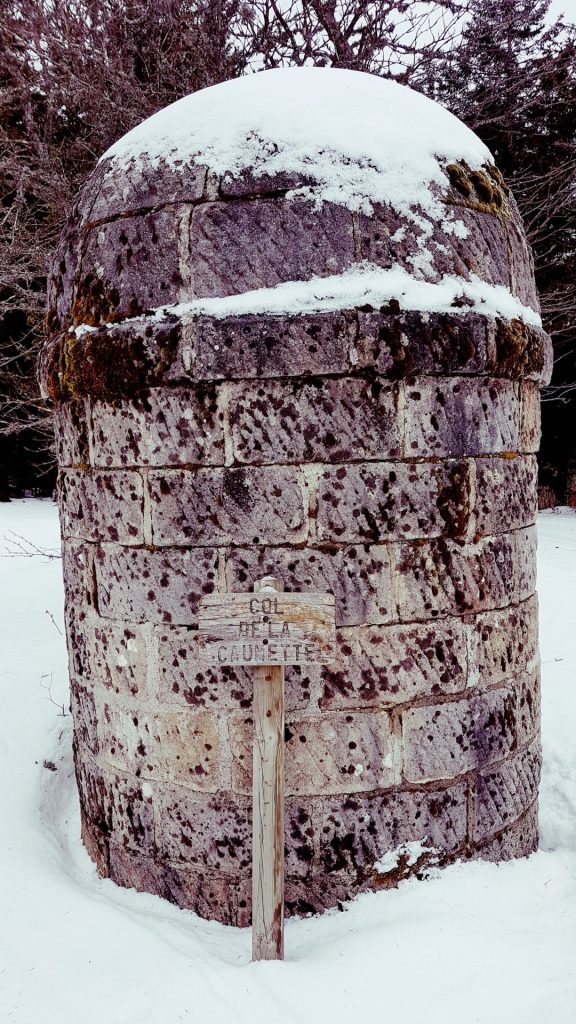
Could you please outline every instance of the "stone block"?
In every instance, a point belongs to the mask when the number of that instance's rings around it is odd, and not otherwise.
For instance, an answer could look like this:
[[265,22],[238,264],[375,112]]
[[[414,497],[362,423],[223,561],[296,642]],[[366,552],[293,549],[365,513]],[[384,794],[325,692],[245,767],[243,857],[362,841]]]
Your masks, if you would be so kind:
[[226,572],[227,590],[234,591],[250,589],[254,580],[270,574],[282,579],[286,591],[334,593],[337,626],[384,623],[393,620],[396,616],[391,588],[390,566],[391,552],[385,545],[328,545],[302,548],[302,549],[277,547],[232,548],[227,554]]
[[202,204],[193,211],[190,227],[190,243],[187,263],[191,273],[192,294],[201,297],[233,295],[294,280],[307,281],[312,277],[337,274],[350,267],[354,259],[352,216],[343,206],[325,203],[317,210],[312,204],[299,200],[257,199],[249,203],[234,200]]
[[[172,627],[158,631],[157,637],[157,660],[159,680],[159,698],[162,703],[182,706],[205,707],[216,711],[250,709],[252,705],[253,681],[252,671],[238,666],[225,666],[213,668],[198,658],[196,647],[196,630]],[[288,710],[305,708],[309,704],[311,692],[317,693],[320,668],[312,665],[294,666],[285,667],[285,705]]]
[[117,625],[105,619],[95,618],[89,621],[87,628],[87,645],[89,649],[89,671],[91,679],[112,690],[116,695],[136,697],[144,701],[150,694],[151,687],[148,680],[148,667],[150,659],[150,653],[145,632],[137,625]]
[[88,412],[86,400],[74,401],[57,404],[54,415],[55,442],[57,462],[60,467],[87,466],[90,460],[88,445]]
[[519,447],[522,452],[537,452],[540,446],[541,427],[540,389],[538,384],[527,381],[520,385],[521,416],[520,423],[520,436]]
[[178,544],[208,545],[297,543],[305,541],[308,532],[307,501],[297,468],[273,467],[244,467],[235,469],[151,471],[149,477],[153,542],[157,545]]
[[445,615],[460,615],[465,612],[504,607],[518,600],[517,557],[517,533],[479,539],[477,543],[461,543],[444,539],[393,546],[393,574],[399,620],[406,621],[433,618]]
[[190,210],[186,205],[173,205],[157,211],[100,224],[88,232],[84,245],[80,274],[77,278],[74,308],[74,322],[95,325],[124,318],[137,316],[145,311],[191,299],[189,280],[188,241]]
[[536,590],[536,578],[537,532],[536,525],[525,529],[515,531],[512,535],[515,543],[515,568],[517,587],[517,599],[520,603],[532,596]]
[[[295,796],[358,792],[395,785],[399,780],[399,748],[386,712],[362,712],[353,714],[335,713],[289,721],[285,731],[286,747],[285,752],[286,794]],[[252,784],[252,719],[246,716],[232,715],[228,727],[233,761],[232,772],[232,786],[235,792],[250,793]]]
[[467,830],[467,783],[461,783],[445,789],[350,795],[341,800],[327,799],[323,802],[321,836],[320,862],[325,873],[344,870],[364,870],[372,867],[387,853],[407,842],[425,840],[427,845],[441,852],[456,850],[464,844]]
[[314,805],[309,801],[288,797],[285,801],[285,874],[291,878],[308,878],[316,863],[319,851],[319,838]]
[[506,828],[520,817],[533,803],[538,790],[541,765],[541,755],[539,743],[534,744],[495,769],[479,773],[473,787],[472,839],[474,843],[479,843]]
[[344,905],[363,892],[369,891],[372,887],[370,883],[359,880],[357,872],[341,872],[328,875],[316,874],[304,880],[287,877],[285,887],[285,917],[308,917],[337,907],[343,911]]
[[470,485],[468,463],[455,461],[447,463],[379,463],[322,468],[318,488],[317,537],[322,542],[379,542],[387,540],[465,535],[470,512]]
[[548,384],[551,371],[553,354],[551,341],[548,335],[540,328],[528,325],[517,319],[508,320],[496,319],[495,344],[496,353],[494,366],[498,375],[514,379],[526,379]]
[[99,220],[118,217],[123,214],[154,208],[167,204],[199,202],[203,197],[206,181],[206,168],[193,162],[179,163],[177,167],[161,159],[150,161],[145,153],[124,159],[122,163],[122,173],[118,174],[118,162],[108,157],[99,163],[84,188],[81,201],[84,211],[84,223],[90,225]]
[[398,308],[358,313],[358,337],[355,345],[357,366],[396,378],[404,378],[420,374],[482,373],[495,368],[494,321],[483,315],[472,313],[453,314],[404,311]]
[[108,801],[109,794],[102,770],[94,759],[81,744],[81,740],[75,735],[73,742],[73,751],[75,771],[82,814],[86,821],[98,827],[105,837],[110,833],[111,824],[110,807]]
[[[449,228],[449,221],[437,226],[434,235],[434,263],[439,273],[457,275],[469,280],[475,276],[492,285],[511,288],[512,280],[508,242],[510,227],[504,224],[500,218],[491,214],[463,208],[459,208],[455,213],[454,230]],[[464,226],[466,232],[465,237],[460,225]]]
[[91,439],[93,463],[101,467],[205,465],[224,465],[224,440],[221,419],[218,413],[216,388],[212,385],[201,387],[152,389],[143,397],[117,403],[94,402],[92,410],[93,429]]
[[222,924],[243,927],[249,924],[249,882],[236,883],[230,878],[219,873],[206,872],[187,865],[160,863],[149,857],[138,855],[113,842],[110,845],[110,877],[116,884],[142,892],[152,892],[183,909],[191,911],[206,919],[218,921]]
[[328,373],[342,373],[349,370],[349,347],[357,331],[354,313],[337,311],[320,313],[282,314],[248,314],[218,318],[203,314],[195,315],[184,326],[182,339],[172,372],[176,375],[195,380],[266,378],[318,375]]
[[495,216],[462,207],[456,210],[447,206],[445,219],[432,221],[424,214],[416,221],[407,220],[389,207],[377,204],[371,216],[357,215],[357,228],[359,239],[359,258],[385,268],[398,265],[405,268],[417,278],[436,281],[444,274],[457,275],[468,280],[474,275],[489,283],[510,288],[511,279],[506,234],[501,220]]
[[110,824],[110,833],[116,843],[127,849],[137,853],[152,855],[155,847],[155,826],[152,796],[152,786],[148,783],[130,779],[110,770],[103,772],[106,789],[106,801]]
[[108,547],[99,547],[95,561],[99,612],[104,617],[132,623],[154,622],[187,625],[196,623],[198,606],[202,595],[215,591],[217,575],[217,552],[209,548],[170,551]]
[[466,628],[470,631],[470,664],[469,685],[485,686],[510,680],[524,673],[532,673],[538,664],[538,630],[536,597],[532,597],[518,606],[482,613],[476,616],[473,623]]
[[94,588],[93,549],[89,544],[69,539],[63,542],[62,547],[63,573],[64,588],[67,608],[73,607],[81,611],[94,607]]
[[255,169],[245,169],[238,173],[227,172],[219,181],[219,192],[224,196],[254,196],[284,192],[301,187],[305,183],[302,176],[293,172],[282,171],[272,174],[258,174]]
[[221,874],[205,872],[188,866],[171,864],[164,866],[162,874],[167,899],[183,909],[187,909],[209,920],[216,920],[223,924],[237,926],[247,926],[248,920],[246,908],[250,884],[248,880],[238,884],[231,879]]
[[537,668],[519,678],[517,685],[518,697],[518,720],[517,725],[519,746],[523,745],[533,739],[535,735],[539,734],[541,718],[541,700],[540,669],[538,663]]
[[419,624],[343,628],[337,634],[337,654],[334,664],[321,667],[323,691],[319,706],[330,710],[364,707],[387,707],[405,703],[425,696],[430,698],[461,691],[467,686],[467,656],[463,625],[459,619],[439,620],[434,626]]
[[520,431],[517,387],[512,381],[495,379],[487,383],[480,379],[450,378],[428,380],[421,378],[412,383],[407,383],[405,390],[405,453],[407,457],[454,456],[492,454],[520,450]]
[[401,450],[400,421],[397,390],[394,385],[351,378],[306,381],[270,382],[261,385],[249,385],[244,382],[227,385],[226,393],[235,459],[241,463],[295,463],[315,461],[342,462],[366,459],[397,458]]
[[508,221],[506,230],[511,276],[511,291],[522,303],[538,312],[540,311],[540,303],[534,277],[534,263],[531,247],[524,232],[521,222],[517,225]]
[[516,748],[517,732],[516,716],[517,704],[516,692],[503,688],[456,701],[408,709],[403,713],[402,720],[404,751],[404,776],[409,783],[421,783],[454,778],[461,774],[483,767],[508,756]]
[[96,756],[99,752],[98,728],[98,715],[92,691],[78,684],[73,678],[70,683],[71,712],[74,724],[74,731],[81,748]]
[[109,849],[108,836],[100,829],[87,820],[83,813],[81,808],[80,813],[81,839],[86,851],[96,867],[99,877],[104,878],[109,877]]
[[95,541],[114,541],[120,544],[142,544],[144,540],[144,493],[142,477],[138,473],[119,470],[110,473],[93,470],[82,470],[68,469],[61,472],[58,481],[61,525],[63,536]]
[[50,333],[55,334],[70,324],[70,313],[74,295],[75,280],[78,274],[80,254],[80,242],[79,219],[77,206],[72,212],[69,220],[58,242],[53,258],[51,271],[48,278],[47,287],[47,328]]
[[69,671],[70,677],[75,678],[81,683],[87,680],[93,681],[93,674],[90,661],[90,652],[88,642],[90,610],[85,610],[84,606],[75,607],[72,603],[68,603],[65,609],[64,620],[67,645]]
[[535,522],[537,513],[537,479],[538,469],[535,456],[517,456],[512,458],[493,458],[476,460],[474,527],[477,534],[481,535],[496,534],[530,525]]
[[[252,852],[252,802],[249,796],[238,796],[225,792],[212,795],[192,794],[180,788],[167,788],[156,805],[158,857],[174,864],[183,863],[240,878],[251,879]],[[315,833],[311,816],[297,799],[288,798],[285,803],[285,872],[295,877],[306,877],[310,871],[315,849]]]
[[100,713],[98,722],[102,759],[107,764],[121,771],[131,772],[144,780],[156,779],[175,783],[197,791],[214,792],[219,788],[222,768],[222,761],[217,721],[213,715],[206,711],[164,712],[155,715],[136,709],[127,709],[105,702]]
[[163,790],[157,805],[158,829],[158,852],[161,859],[177,863],[181,862],[233,875],[244,874],[250,877],[252,858],[252,823],[251,800],[247,797],[239,797],[224,792],[209,796],[189,793],[178,787]]
[[388,270],[393,265],[406,266],[407,258],[417,249],[418,241],[422,236],[422,232],[413,221],[409,221],[390,206],[383,204],[374,204],[371,215],[360,213],[354,216],[357,240],[357,258]]
[[520,818],[491,840],[478,846],[473,854],[474,858],[496,862],[500,862],[528,856],[536,851],[538,847],[538,811],[537,804],[535,800],[532,805]]
[[[157,863],[151,855],[145,856],[137,853],[126,848],[112,839],[109,845],[109,876],[117,885],[138,891],[156,894],[165,899],[170,899],[169,890],[164,878],[163,866]],[[177,902],[173,898],[171,902]]]

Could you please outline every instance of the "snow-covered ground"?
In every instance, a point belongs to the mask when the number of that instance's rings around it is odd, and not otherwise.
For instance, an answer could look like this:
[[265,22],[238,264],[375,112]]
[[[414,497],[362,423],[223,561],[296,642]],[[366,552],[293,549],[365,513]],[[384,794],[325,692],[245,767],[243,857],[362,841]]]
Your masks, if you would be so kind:
[[[506,864],[458,864],[426,882],[406,881],[397,890],[362,896],[343,912],[287,923],[285,963],[250,963],[250,932],[206,922],[157,898],[122,889],[98,877],[79,840],[79,822],[70,751],[71,722],[67,710],[66,656],[62,634],[61,562],[40,557],[0,557],[0,1004],[1,1024],[168,1024],[195,1019],[203,1024],[341,1024],[364,1016],[391,1024],[569,1024],[576,1015],[576,513],[542,513],[539,522],[544,771],[541,793],[541,850],[528,859]],[[0,554],[16,546],[11,531],[42,548],[59,548],[57,513],[52,503],[28,500],[0,506]]]

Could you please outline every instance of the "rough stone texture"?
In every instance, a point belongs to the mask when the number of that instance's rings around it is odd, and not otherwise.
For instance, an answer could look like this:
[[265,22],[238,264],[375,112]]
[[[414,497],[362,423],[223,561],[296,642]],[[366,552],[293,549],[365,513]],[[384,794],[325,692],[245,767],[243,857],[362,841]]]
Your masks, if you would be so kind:
[[[252,703],[252,681],[251,670],[227,665],[217,669],[207,665],[199,659],[196,648],[196,632],[191,628],[174,628],[159,630],[156,637],[157,648],[154,655],[157,660],[159,688],[158,694],[161,704],[211,708],[219,711],[249,709]],[[312,698],[318,696],[320,668],[316,666],[288,666],[285,670],[285,703],[288,711],[306,708]]]
[[[306,718],[289,718],[285,733],[286,745],[286,794],[291,795],[314,795],[359,792],[389,787],[399,782],[399,747],[392,730],[390,717],[384,712],[358,714],[328,714]],[[249,794],[252,788],[252,719],[246,716],[231,716],[229,728],[230,745],[233,759],[232,786],[235,792]]]
[[471,632],[470,657],[470,680],[484,686],[490,683],[499,683],[534,671],[538,663],[537,622],[537,599],[533,597],[523,603],[498,611],[483,613],[476,616],[472,625],[467,627]]
[[330,545],[309,547],[302,548],[269,548],[263,547],[231,548],[227,554],[226,569],[226,585],[228,590],[235,591],[250,589],[252,581],[266,575],[275,574],[282,579],[286,590],[328,592],[335,595],[337,626],[384,623],[395,619],[391,578],[390,549],[384,545]]
[[353,312],[338,312],[333,313],[273,316],[249,314],[221,319],[207,316],[194,317],[186,326],[172,372],[176,377],[187,376],[197,380],[260,378],[271,379],[303,375],[307,376],[330,373],[344,373],[350,368],[349,351],[357,330]]
[[224,461],[224,438],[221,421],[216,404],[216,393],[214,387],[206,386],[202,388],[153,389],[139,402],[122,402],[119,406],[97,401],[92,405],[92,456],[94,465],[102,467],[204,465],[222,465]]
[[489,382],[466,378],[446,378],[439,382],[430,382],[425,388],[417,381],[406,389],[406,454],[416,458],[435,456],[442,457],[468,455],[473,456],[531,449],[520,445],[520,412],[516,386],[509,381],[493,380]]
[[76,323],[96,324],[115,317],[132,317],[163,304],[171,304],[183,301],[189,296],[189,272],[185,260],[190,214],[188,207],[176,205],[160,211],[101,224],[88,234],[82,255],[80,279],[76,283],[74,299],[74,316]]
[[405,543],[397,546],[392,570],[395,578],[398,616],[407,621],[482,611],[486,609],[502,607],[520,599],[516,565],[520,538],[516,533],[511,533],[481,539],[470,543],[442,539],[421,542],[417,545]]
[[109,158],[100,162],[83,195],[84,223],[95,223],[102,219],[109,219],[132,211],[137,212],[170,204],[199,201],[204,195],[206,183],[206,168],[194,163],[188,163],[175,168],[165,161],[151,162],[144,157],[127,161],[121,179],[115,172],[113,163]]
[[469,521],[470,484],[468,467],[465,462],[447,462],[434,464],[381,463],[325,468],[321,473],[318,491],[317,534],[320,541],[377,543],[387,540],[441,536],[453,537],[464,534]]
[[132,772],[140,778],[173,782],[195,790],[214,792],[219,788],[221,772],[221,758],[217,720],[209,712],[199,711],[184,716],[178,712],[166,712],[153,715],[114,705],[104,701],[98,723],[99,742],[103,762],[122,771]]
[[54,418],[56,455],[59,467],[87,466],[90,461],[88,446],[88,414],[86,401],[65,403],[59,407]]
[[467,825],[467,787],[464,782],[446,789],[409,790],[384,794],[354,794],[343,800],[326,799],[322,811],[321,848],[321,862],[327,872],[353,869],[362,871],[367,864],[373,865],[388,852],[407,842],[424,839],[432,847],[452,851],[460,848],[466,839]]
[[83,470],[65,470],[60,476],[58,484],[62,527],[65,536],[94,541],[113,541],[123,545],[140,544],[144,543],[143,492],[143,480],[138,473],[121,471],[116,473],[90,472]]
[[404,774],[409,782],[418,783],[449,779],[502,759],[515,750],[517,737],[516,712],[517,698],[514,691],[504,688],[488,691],[477,696],[432,706],[425,706],[409,709],[403,714]]
[[[463,161],[446,167],[445,214],[425,226],[380,205],[369,215],[286,196],[307,182],[288,174],[217,177],[193,162],[176,167],[129,161],[121,174],[108,158],[99,164],[77,203],[56,255],[49,288],[48,338],[39,365],[43,391],[55,404],[74,747],[84,843],[100,874],[226,923],[246,926],[250,919],[252,681],[249,669],[206,667],[197,655],[197,614],[202,594],[251,589],[255,579],[269,573],[282,578],[286,591],[329,591],[336,597],[337,653],[335,664],[286,670],[286,913],[312,913],[463,856],[502,860],[536,848],[540,705],[535,578],[536,452],[539,440],[539,386],[551,376],[551,345],[542,329],[456,305],[451,313],[409,311],[393,298],[384,306],[320,312],[216,316],[187,307],[154,312],[159,307],[339,273],[361,260],[403,268],[422,281],[457,274],[510,288],[520,301],[537,308],[531,259],[515,203],[496,168],[470,169]],[[413,863],[406,845],[416,839],[426,844]]]
[[240,463],[344,462],[367,459],[396,458],[401,454],[401,429],[398,411],[398,389],[393,385],[383,386],[380,382],[349,378],[265,384],[251,387],[244,382],[229,385],[226,401],[229,409],[234,457]]
[[541,758],[539,743],[536,743],[505,763],[492,770],[481,772],[476,779],[473,795],[473,821],[472,836],[475,841],[481,841],[500,832],[511,822],[519,818],[533,802],[538,789],[540,776]]
[[537,464],[535,456],[518,456],[514,454],[511,458],[476,459],[476,476],[475,480],[476,502],[475,528],[477,533],[481,535],[498,534],[533,524],[536,520],[537,506]]
[[132,623],[159,622],[187,625],[196,622],[198,606],[201,596],[216,589],[217,553],[211,548],[197,548],[181,551],[176,549],[156,550],[103,547],[96,549],[95,568],[99,612],[103,617]]
[[376,626],[342,629],[337,633],[338,655],[335,664],[324,666],[321,671],[323,690],[319,706],[328,709],[355,709],[359,706],[386,707],[405,704],[422,697],[432,699],[440,695],[458,692],[466,687],[469,673],[467,648],[463,624],[460,619],[447,619],[433,625],[417,624],[398,626]]
[[193,210],[190,228],[190,254],[187,268],[191,274],[190,295],[217,296],[235,294],[292,280],[307,280],[311,277],[337,274],[352,264],[354,257],[352,216],[345,208],[325,203],[317,211],[302,201],[256,199],[249,203],[238,201],[207,203]]
[[[491,284],[510,287],[512,275],[507,248],[508,229],[498,218],[467,209],[447,211],[447,219],[441,224],[430,220],[425,216],[418,222],[405,220],[391,208],[377,205],[372,215],[358,215],[359,257],[384,268],[399,264],[407,268],[426,269],[428,276],[438,281],[443,274],[455,274],[469,280],[472,275],[478,275]],[[423,256],[424,220],[428,220],[424,254]]]
[[151,506],[152,539],[155,545],[229,545],[233,543],[274,544],[285,542],[299,543],[305,540],[308,532],[307,502],[298,471],[293,468],[237,468],[228,470],[154,471],[149,475]]

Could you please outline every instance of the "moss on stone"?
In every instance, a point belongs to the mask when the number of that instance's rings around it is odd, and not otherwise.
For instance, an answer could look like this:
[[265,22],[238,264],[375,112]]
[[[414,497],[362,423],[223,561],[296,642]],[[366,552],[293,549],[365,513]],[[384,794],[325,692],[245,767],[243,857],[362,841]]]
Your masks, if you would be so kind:
[[457,201],[467,207],[487,213],[498,215],[507,214],[506,198],[508,194],[508,190],[500,173],[493,165],[488,165],[483,169],[472,170],[465,161],[447,165],[446,170],[452,187],[457,194]]

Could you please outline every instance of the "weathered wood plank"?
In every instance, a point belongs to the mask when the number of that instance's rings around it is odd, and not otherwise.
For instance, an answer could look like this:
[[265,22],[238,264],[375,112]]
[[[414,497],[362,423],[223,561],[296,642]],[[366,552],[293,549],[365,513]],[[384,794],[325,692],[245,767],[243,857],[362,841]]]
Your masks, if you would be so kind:
[[253,850],[252,883],[252,960],[283,959],[284,953],[284,682],[283,668],[278,666],[254,667],[253,715],[254,719],[253,773]]
[[198,652],[201,659],[212,664],[257,665],[321,664],[330,663],[335,657],[335,602],[332,594],[310,594],[280,593],[270,587],[251,594],[211,594],[202,599],[199,613]]

